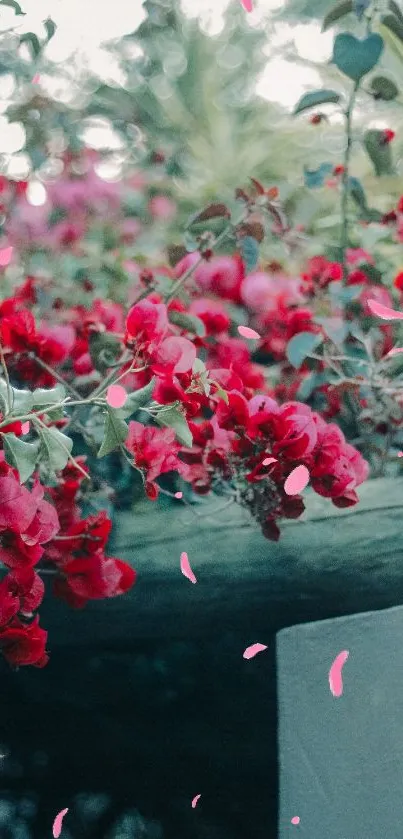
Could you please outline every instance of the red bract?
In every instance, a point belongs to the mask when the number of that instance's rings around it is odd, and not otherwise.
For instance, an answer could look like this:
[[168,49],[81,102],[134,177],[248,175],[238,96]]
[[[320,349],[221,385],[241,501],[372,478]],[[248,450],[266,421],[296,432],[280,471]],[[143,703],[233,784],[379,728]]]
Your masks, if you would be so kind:
[[283,404],[273,419],[273,434],[275,442],[273,448],[273,454],[280,454],[288,460],[299,460],[308,457],[314,450],[317,440],[317,431],[312,411],[309,407],[297,402]]
[[284,273],[277,271],[270,274],[265,272],[255,272],[249,275],[243,280],[241,288],[241,295],[243,303],[253,312],[257,312],[260,316],[265,313],[276,311],[281,308],[285,309],[303,301],[303,298],[300,292],[300,281],[296,278],[287,277]]
[[343,269],[340,263],[328,261],[324,256],[315,256],[309,260],[306,272],[301,275],[306,293],[314,294],[317,289],[323,290],[332,282],[341,280],[343,273]]
[[225,299],[231,300],[236,302],[240,302],[240,290],[242,281],[244,277],[244,267],[242,259],[238,255],[234,256],[221,256],[213,257],[209,262],[205,262],[198,267],[194,273],[194,279],[196,283],[203,292],[210,292]]
[[175,438],[175,432],[170,429],[159,429],[145,426],[138,422],[132,421],[129,425],[129,433],[125,444],[127,449],[133,456],[136,466],[142,470],[148,482],[153,482],[160,475],[172,471],[176,471],[183,475],[186,471],[184,465],[178,458],[180,447]]
[[49,659],[46,653],[47,632],[40,627],[37,616],[31,624],[23,624],[18,618],[14,618],[8,625],[0,629],[0,649],[3,655],[10,665],[17,667],[24,665],[32,665],[38,667],[44,667]]
[[154,303],[147,300],[143,300],[133,306],[130,310],[126,320],[126,334],[125,339],[126,345],[134,348],[138,352],[145,355],[151,355],[158,347],[162,342],[169,328],[166,305],[159,303]]
[[31,492],[19,484],[14,475],[10,474],[0,478],[0,560],[7,566],[11,568],[29,567],[35,565],[43,554],[43,546],[55,536],[59,529],[59,523],[56,511],[50,503],[43,499],[43,488],[37,483]]
[[224,305],[218,301],[202,298],[192,302],[189,308],[189,312],[202,320],[205,326],[207,335],[212,336],[218,335],[228,330],[230,325],[230,318],[225,309]]
[[196,358],[196,349],[190,340],[183,337],[173,336],[165,338],[153,354],[152,369],[155,374],[161,376],[186,373],[191,369]]
[[82,608],[91,600],[114,597],[125,593],[134,585],[136,578],[136,572],[126,563],[118,559],[105,557],[101,551],[88,556],[74,559],[63,566],[62,577],[58,577],[54,584],[54,593],[74,608]]
[[0,626],[4,626],[9,623],[11,619],[19,613],[29,615],[40,606],[44,595],[44,584],[41,578],[30,568],[18,568],[8,573],[0,583]]

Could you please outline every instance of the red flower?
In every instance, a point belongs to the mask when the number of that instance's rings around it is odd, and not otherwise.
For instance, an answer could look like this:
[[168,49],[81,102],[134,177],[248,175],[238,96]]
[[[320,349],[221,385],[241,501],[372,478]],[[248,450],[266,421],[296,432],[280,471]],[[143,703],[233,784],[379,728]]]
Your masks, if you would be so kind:
[[229,430],[239,427],[245,428],[248,422],[249,416],[248,405],[247,401],[243,395],[236,391],[232,391],[227,394],[228,404],[223,400],[219,401],[215,416],[220,427]]
[[213,257],[209,262],[204,262],[195,270],[194,279],[197,284],[204,292],[208,291],[213,293],[222,298],[238,302],[240,301],[240,288],[244,275],[244,266],[242,260],[239,255],[233,256],[227,256],[226,255]]
[[205,326],[207,335],[217,335],[228,330],[230,326],[230,318],[225,309],[224,305],[218,301],[202,298],[192,302],[189,308],[189,312],[202,320]]
[[23,624],[18,618],[14,618],[8,625],[0,629],[0,649],[3,655],[10,665],[17,667],[24,665],[32,665],[38,667],[44,667],[48,661],[48,657],[46,653],[47,632],[39,626],[38,618],[37,616],[31,624]]
[[330,262],[323,256],[315,256],[310,259],[308,263],[308,270],[302,274],[302,279],[308,290],[312,293],[317,289],[325,289],[331,282],[341,280],[343,275],[343,269],[341,264],[337,262]]
[[394,287],[400,291],[402,292],[403,290],[403,272],[399,272],[395,277],[393,283]]
[[274,456],[280,455],[288,460],[300,460],[309,456],[314,450],[317,440],[317,431],[313,413],[309,407],[297,402],[291,402],[283,404],[273,419],[273,431],[275,442],[273,446],[273,452]]
[[119,559],[105,557],[101,551],[88,556],[75,559],[65,564],[62,569],[63,577],[57,578],[54,584],[54,593],[74,608],[83,608],[89,600],[114,597],[127,592],[134,584],[137,576],[135,570],[126,563]]
[[56,511],[52,505],[43,499],[43,488],[37,483],[31,492],[19,484],[15,477],[10,474],[0,478],[0,560],[10,568],[18,568],[22,566],[32,566],[36,564],[43,554],[43,545],[51,540],[59,530],[59,523]]
[[191,370],[197,354],[196,349],[192,342],[185,337],[175,336],[166,337],[153,354],[152,370],[156,375],[161,376],[185,373]]
[[0,584],[0,627],[8,624],[10,620],[19,613],[26,615],[30,615],[42,602],[44,594],[44,584],[41,578],[30,568],[19,568],[9,572]]
[[185,471],[184,465],[177,457],[181,446],[176,442],[175,433],[172,429],[162,429],[147,427],[136,421],[130,421],[129,430],[125,445],[129,452],[133,455],[136,466],[143,471],[148,482],[154,481],[159,475],[169,472],[175,471],[181,474]]
[[382,145],[386,145],[393,141],[394,137],[395,137],[395,133],[393,130],[389,129],[385,129],[380,139],[381,146]]
[[150,355],[161,344],[169,328],[166,305],[159,303],[154,303],[147,300],[143,300],[133,306],[129,312],[126,321],[126,333],[125,340],[127,345],[134,346],[139,353]]

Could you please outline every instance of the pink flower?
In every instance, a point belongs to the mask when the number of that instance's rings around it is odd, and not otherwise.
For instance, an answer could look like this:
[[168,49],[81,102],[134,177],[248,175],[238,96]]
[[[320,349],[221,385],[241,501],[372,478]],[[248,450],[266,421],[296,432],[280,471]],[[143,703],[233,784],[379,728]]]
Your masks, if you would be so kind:
[[233,300],[237,303],[240,299],[240,291],[241,285],[244,275],[244,269],[243,262],[237,254],[236,256],[217,256],[202,264],[195,270],[194,277],[196,283],[201,288],[203,292],[211,292],[225,299]]

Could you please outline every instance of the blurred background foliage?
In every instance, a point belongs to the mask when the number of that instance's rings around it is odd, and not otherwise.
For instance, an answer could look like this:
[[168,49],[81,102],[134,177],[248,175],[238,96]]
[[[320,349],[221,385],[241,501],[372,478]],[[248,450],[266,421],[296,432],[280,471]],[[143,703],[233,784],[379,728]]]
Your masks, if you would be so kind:
[[[45,20],[39,32],[21,34],[22,8],[12,0],[0,4],[0,23],[3,13],[10,25],[0,37],[0,93],[6,118],[14,132],[14,146],[20,144],[17,153],[0,150],[0,166],[6,175],[26,177],[34,170],[36,179],[44,181],[58,174],[54,156],[67,146],[76,151],[84,144],[96,146],[105,159],[105,172],[111,180],[136,167],[146,167],[151,153],[161,149],[168,163],[158,176],[158,186],[177,201],[180,209],[173,225],[179,231],[187,215],[214,197],[226,199],[251,176],[280,187],[280,195],[294,214],[294,222],[308,226],[316,219],[321,219],[320,234],[334,223],[334,192],[326,188],[309,189],[304,185],[303,168],[315,169],[324,162],[340,163],[343,151],[343,122],[338,105],[321,106],[328,119],[312,126],[306,113],[294,118],[287,74],[289,66],[299,69],[301,82],[307,87],[333,87],[341,93],[349,92],[344,77],[329,63],[334,27],[321,35],[321,23],[330,6],[327,0],[292,0],[274,7],[272,0],[256,2],[256,12],[247,16],[237,0],[228,3],[219,27],[206,26],[206,15],[186,14],[177,0],[144,0],[142,23],[133,31],[104,43],[105,72],[96,74],[79,51],[63,64],[48,57],[54,31],[53,19]],[[401,192],[403,180],[403,99],[400,94],[394,102],[376,102],[363,92],[358,98],[354,130],[354,174],[359,177],[382,213]],[[377,178],[362,142],[366,128],[391,128],[397,133],[393,144],[394,174]],[[380,69],[401,88],[403,61],[394,50],[386,49]],[[362,26],[351,13],[336,23],[360,34]]]

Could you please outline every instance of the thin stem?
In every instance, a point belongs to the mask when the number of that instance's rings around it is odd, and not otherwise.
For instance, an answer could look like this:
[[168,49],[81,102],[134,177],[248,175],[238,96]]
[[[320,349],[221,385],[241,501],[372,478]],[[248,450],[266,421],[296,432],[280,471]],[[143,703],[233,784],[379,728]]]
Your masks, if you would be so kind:
[[[165,303],[168,304],[176,295],[179,290],[194,272],[202,263],[205,260],[202,254],[197,261],[178,279],[165,299]],[[230,222],[224,229],[221,234],[217,237],[211,245],[211,251],[225,240],[230,232],[244,221],[248,214],[247,212],[244,212],[237,223]]]
[[3,347],[0,341],[0,358],[1,364],[3,371],[7,389],[7,409],[6,413],[8,414],[12,411],[13,405],[13,396],[11,387],[9,377],[7,366],[5,361]]
[[[59,436],[58,443],[65,452],[67,456],[69,461],[81,472],[85,479],[91,480],[89,475],[81,466],[70,452],[67,446],[61,441]],[[42,437],[41,430],[47,430],[46,424],[36,417],[34,421],[34,424],[39,426],[38,432]]]
[[342,183],[341,208],[341,237],[340,246],[342,254],[343,276],[343,281],[346,282],[348,277],[348,272],[346,260],[346,251],[348,247],[349,238],[348,219],[349,178],[349,172],[352,144],[352,117],[355,100],[359,85],[359,81],[356,81],[353,87],[345,114],[346,120],[346,144],[343,164]]
[[[18,416],[13,417],[14,422],[20,421],[22,422],[36,418],[61,407],[68,407],[77,405],[90,404],[94,400],[84,399],[68,401],[67,399],[60,402],[46,406],[44,406],[38,411]],[[10,419],[4,420],[0,423],[0,429],[10,424]]]
[[33,353],[31,353],[31,356],[40,367],[46,371],[51,375],[61,384],[74,395],[76,399],[80,399],[81,395],[74,387],[67,382],[65,380],[60,374],[41,359]]
[[[109,385],[114,382],[114,378],[116,371],[114,368],[106,377],[104,381],[96,388],[90,396],[90,400],[91,400],[98,396],[106,390]],[[127,351],[123,355],[121,361],[121,365],[123,365],[129,361],[132,355]]]

